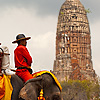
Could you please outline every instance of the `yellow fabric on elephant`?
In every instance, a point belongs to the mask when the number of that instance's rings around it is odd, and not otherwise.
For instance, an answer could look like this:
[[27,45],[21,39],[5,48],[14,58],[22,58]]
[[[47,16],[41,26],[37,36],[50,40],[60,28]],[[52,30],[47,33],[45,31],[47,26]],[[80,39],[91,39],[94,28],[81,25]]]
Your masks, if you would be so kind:
[[51,75],[54,79],[57,85],[59,86],[60,90],[62,90],[62,88],[58,80],[53,73],[52,73],[48,71],[41,71],[37,72],[33,74],[33,78],[37,78],[36,77],[41,75],[45,73],[47,73]]
[[4,97],[5,93],[5,88],[4,81],[4,76],[2,77],[1,75],[0,78],[0,100]]
[[10,81],[11,77],[10,75],[4,75],[4,79],[5,89],[5,94],[3,98],[0,100],[11,100],[11,97],[13,89]]

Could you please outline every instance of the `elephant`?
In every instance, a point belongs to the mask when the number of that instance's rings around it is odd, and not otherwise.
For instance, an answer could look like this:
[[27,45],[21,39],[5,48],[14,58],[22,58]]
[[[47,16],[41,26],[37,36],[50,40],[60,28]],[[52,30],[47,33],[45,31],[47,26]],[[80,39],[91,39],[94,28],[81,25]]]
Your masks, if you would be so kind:
[[19,98],[19,93],[22,88],[24,85],[23,81],[16,75],[10,75],[12,76],[6,75],[2,74],[4,75],[0,76],[0,100],[24,100],[21,98]]
[[11,75],[11,80],[10,81],[12,85],[13,89],[12,93],[11,100],[24,100],[21,98],[19,98],[19,93],[22,88],[24,85],[23,81],[16,75]]
[[16,75],[11,75],[11,79],[10,81],[13,88],[12,94],[11,96],[11,100],[37,100],[38,96],[39,97],[41,89],[43,89],[44,95],[43,95],[45,99],[46,100],[62,100],[61,97],[61,91],[59,87],[54,80],[54,79],[50,74],[46,73],[44,74],[42,74],[42,75],[35,78],[29,80],[25,83]]
[[38,99],[41,89],[43,89],[43,91],[44,95],[43,95],[45,99],[46,100],[62,100],[61,95],[61,91],[57,84],[56,83],[51,75],[47,73],[44,74],[41,74],[43,75],[36,77],[38,78],[31,79],[25,83],[24,87],[22,88],[19,94],[19,97],[23,99],[24,100],[38,100],[37,97]]

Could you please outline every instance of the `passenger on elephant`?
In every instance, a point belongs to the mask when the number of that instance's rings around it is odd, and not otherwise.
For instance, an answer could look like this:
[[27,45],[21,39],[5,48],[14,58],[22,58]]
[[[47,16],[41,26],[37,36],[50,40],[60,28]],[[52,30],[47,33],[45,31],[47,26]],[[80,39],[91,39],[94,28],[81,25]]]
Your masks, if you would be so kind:
[[[1,66],[1,72],[6,75],[14,75],[16,73],[13,71],[11,71],[10,63],[10,59],[9,54],[10,56],[9,50],[7,46],[1,46],[0,48],[0,52],[3,52],[2,61],[2,66],[1,64],[2,68]],[[14,68],[13,67],[13,69],[14,69]]]
[[16,40],[11,43],[17,43],[18,45],[16,49],[15,48],[14,53],[15,67],[17,68],[16,72],[16,76],[17,75],[25,82],[28,80],[33,78],[32,73],[31,65],[32,63],[32,58],[29,53],[27,47],[26,49],[27,41],[25,40],[28,40],[32,37],[25,37],[25,35],[24,34],[20,34],[16,36]]

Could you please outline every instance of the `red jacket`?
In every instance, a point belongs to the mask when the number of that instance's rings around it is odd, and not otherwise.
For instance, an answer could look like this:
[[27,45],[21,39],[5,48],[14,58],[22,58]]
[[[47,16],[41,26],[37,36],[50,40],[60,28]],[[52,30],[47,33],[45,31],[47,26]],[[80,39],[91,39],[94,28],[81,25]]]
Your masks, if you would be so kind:
[[32,60],[32,58],[29,53],[26,47],[22,45],[19,45],[14,51],[15,67],[17,68],[23,66],[27,67],[30,66],[31,66]]

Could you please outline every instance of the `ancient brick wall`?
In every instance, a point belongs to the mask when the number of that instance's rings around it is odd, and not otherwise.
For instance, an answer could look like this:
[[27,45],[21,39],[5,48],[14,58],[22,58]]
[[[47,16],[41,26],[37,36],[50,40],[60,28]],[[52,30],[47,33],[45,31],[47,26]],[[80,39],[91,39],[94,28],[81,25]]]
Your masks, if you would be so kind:
[[53,70],[55,74],[59,79],[59,80],[72,79],[81,79],[79,80],[87,79],[91,79],[95,77],[95,72],[93,69],[92,61],[91,50],[91,40],[89,24],[87,16],[87,14],[84,7],[79,0],[66,0],[63,5],[62,5],[59,13],[57,26],[56,39],[56,59],[54,62],[54,68]]

